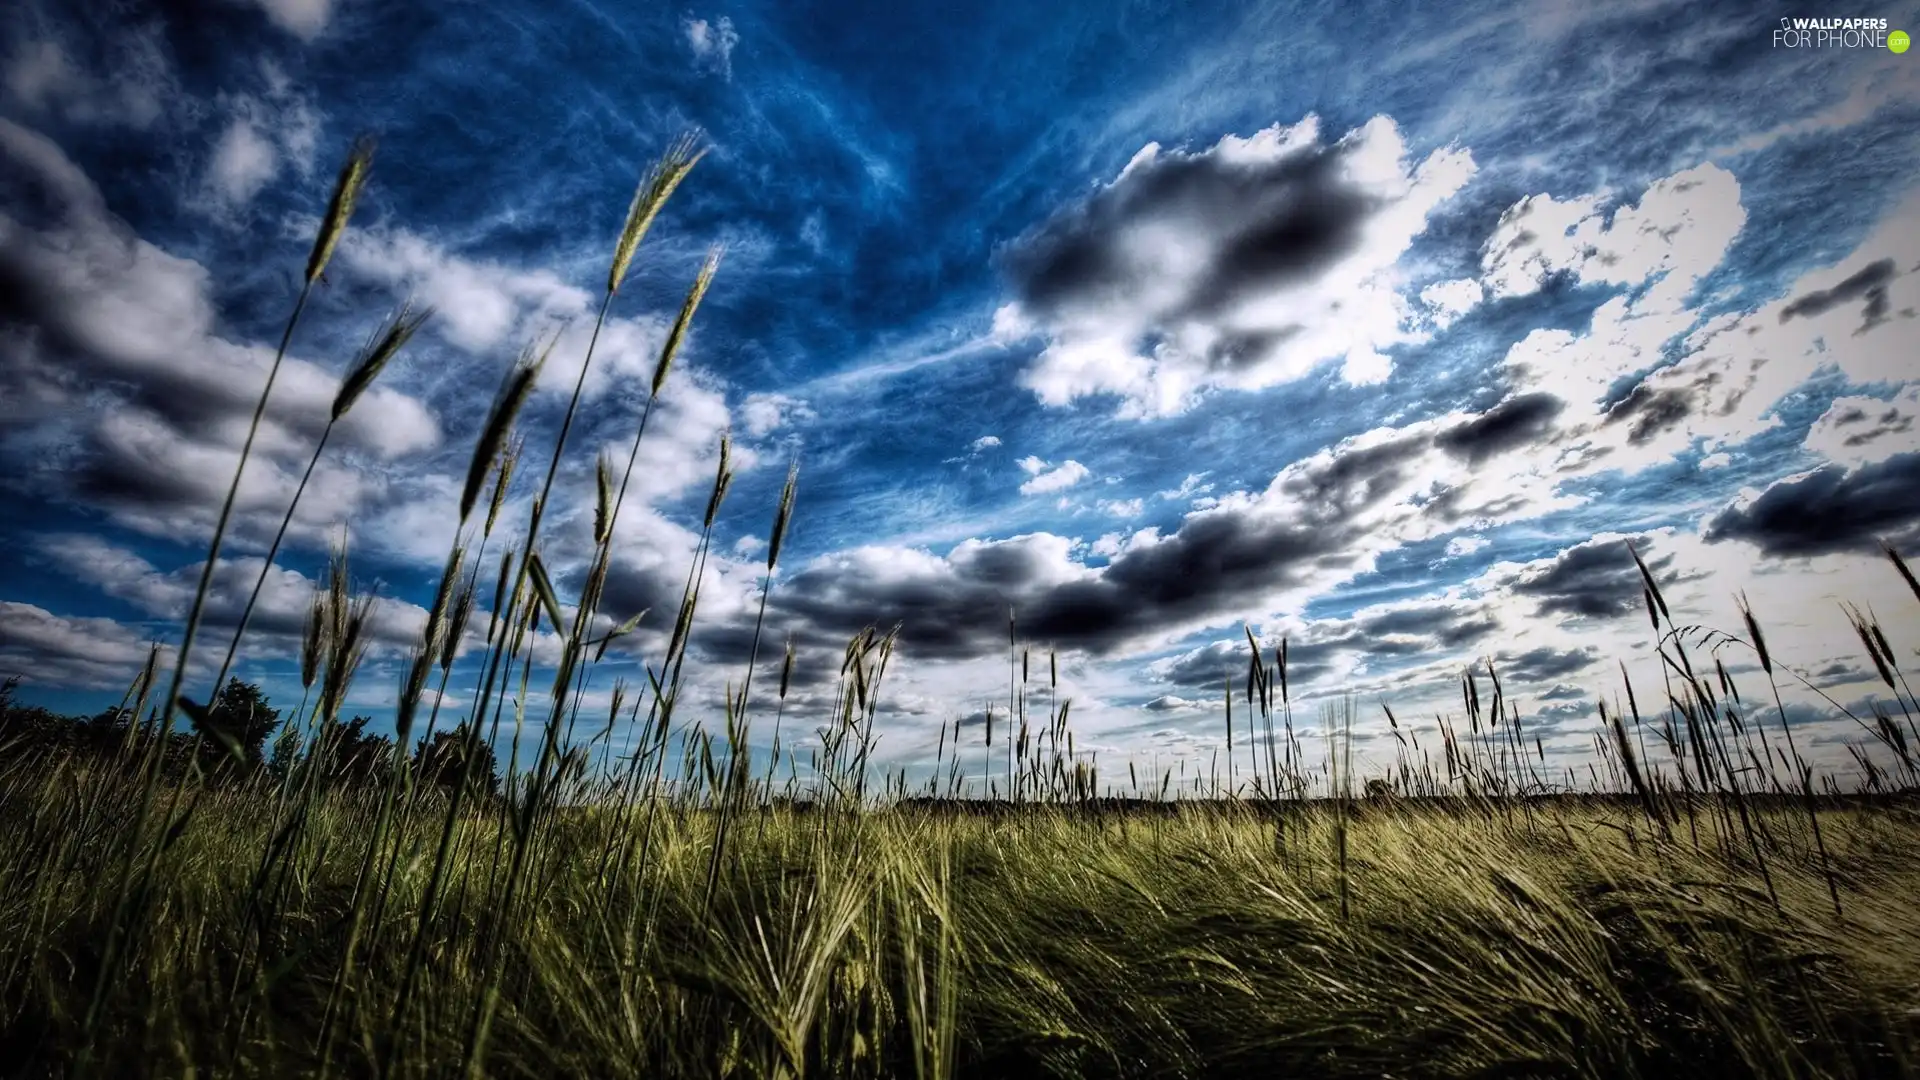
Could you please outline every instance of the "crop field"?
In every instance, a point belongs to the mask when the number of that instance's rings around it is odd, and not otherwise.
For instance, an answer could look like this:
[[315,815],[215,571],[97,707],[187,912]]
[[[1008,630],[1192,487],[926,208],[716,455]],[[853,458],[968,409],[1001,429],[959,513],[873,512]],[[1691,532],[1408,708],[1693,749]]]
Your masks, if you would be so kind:
[[[340,552],[304,623],[299,704],[277,708],[231,673],[249,623],[214,636],[202,624],[206,576],[168,663],[157,647],[117,708],[76,722],[0,695],[0,1070],[21,1077],[1504,1077],[1907,1076],[1920,1071],[1920,729],[1900,654],[1874,616],[1855,613],[1855,630],[1894,707],[1855,717],[1852,773],[1814,766],[1779,700],[1787,666],[1768,652],[1763,604],[1733,628],[1688,626],[1630,544],[1617,557],[1638,572],[1665,682],[1601,699],[1588,773],[1555,772],[1491,665],[1463,675],[1457,712],[1416,722],[1386,710],[1396,760],[1374,775],[1353,765],[1353,698],[1298,716],[1285,642],[1255,643],[1245,670],[1221,672],[1225,748],[1205,772],[1111,764],[1081,750],[1051,662],[1009,627],[1006,708],[983,725],[944,729],[930,776],[877,763],[896,634],[876,625],[846,643],[829,713],[790,708],[793,650],[731,672],[722,709],[681,700],[702,661],[691,649],[704,562],[733,474],[723,442],[697,553],[664,651],[590,712],[583,704],[642,616],[602,607],[614,535],[653,404],[637,417],[631,455],[598,460],[591,553],[576,596],[543,563],[543,516],[581,399],[579,385],[552,446],[527,446],[516,422],[552,342],[536,342],[508,375],[476,440],[458,510],[461,527],[400,690],[394,738],[342,717],[368,646],[370,602]],[[603,320],[648,229],[702,158],[691,140],[672,145],[636,190],[604,284]],[[334,398],[330,421],[342,422],[432,312],[405,307],[370,338]],[[321,278],[374,164],[363,144],[342,167],[305,267],[304,290]],[[714,253],[688,288],[651,383],[657,397],[721,260]],[[794,471],[771,514],[761,621],[802,477]],[[1903,554],[1885,549],[1886,605],[1920,601]],[[524,535],[495,527],[515,484],[534,495]],[[478,647],[478,677],[444,708],[461,649]],[[224,511],[205,565],[210,575],[224,543]]]

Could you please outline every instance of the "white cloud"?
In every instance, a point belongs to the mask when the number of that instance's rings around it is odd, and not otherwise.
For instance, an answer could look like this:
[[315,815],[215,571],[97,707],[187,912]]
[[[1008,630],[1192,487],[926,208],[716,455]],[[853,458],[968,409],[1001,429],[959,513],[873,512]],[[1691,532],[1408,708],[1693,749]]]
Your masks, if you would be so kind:
[[1133,498],[1124,500],[1111,500],[1103,501],[1098,504],[1101,511],[1111,516],[1126,518],[1136,517],[1144,512],[1144,498]]
[[1920,384],[1906,386],[1893,400],[1853,396],[1838,398],[1812,426],[1803,444],[1805,448],[1841,465],[1859,465],[1882,461],[1895,454],[1920,452]]
[[1482,536],[1462,536],[1451,539],[1446,546],[1445,553],[1448,557],[1460,557],[1472,555],[1486,548],[1490,542]]
[[247,119],[236,117],[228,126],[216,144],[209,167],[209,179],[220,196],[230,204],[246,204],[272,179],[278,168],[278,154],[273,144]]
[[1397,126],[1382,115],[1329,146],[1322,144],[1316,116],[1290,127],[1275,125],[1246,138],[1227,136],[1209,150],[1192,154],[1146,145],[1114,180],[1071,214],[1063,214],[1015,245],[1012,263],[1021,297],[1016,309],[995,313],[995,334],[1004,340],[1031,326],[1044,330],[1049,344],[1019,378],[1044,404],[1059,406],[1088,395],[1119,395],[1124,417],[1151,417],[1183,412],[1209,389],[1254,390],[1298,379],[1325,360],[1341,359],[1343,377],[1357,386],[1381,382],[1392,373],[1387,348],[1423,340],[1413,307],[1401,295],[1397,263],[1434,211],[1462,188],[1476,171],[1466,151],[1441,149],[1412,164]]
[[[585,289],[567,283],[550,271],[521,269],[490,260],[475,260],[454,254],[427,237],[405,229],[371,227],[351,230],[340,244],[337,257],[341,265],[368,278],[410,294],[436,308],[435,330],[452,343],[473,353],[488,352],[511,340],[523,341],[564,322],[586,316],[595,298]],[[565,350],[575,357],[572,374],[578,375],[577,359],[584,351],[584,337],[579,349]],[[552,360],[564,367],[568,357],[557,347]],[[563,371],[561,380],[569,391],[572,384]],[[650,378],[652,359],[645,365]]]
[[731,54],[741,39],[730,17],[722,16],[713,22],[698,18],[684,18],[682,24],[683,34],[697,66],[716,72],[729,81],[731,77]]
[[1520,296],[1536,291],[1547,276],[1565,271],[1581,284],[1635,285],[1656,278],[1660,279],[1639,306],[1644,310],[1679,310],[1696,281],[1716,266],[1747,219],[1738,184],[1730,172],[1709,162],[1652,183],[1638,203],[1618,208],[1607,220],[1603,194],[1557,202],[1551,195],[1528,196],[1504,213],[1484,248],[1483,269],[1487,290],[1493,297]]
[[289,76],[271,61],[262,61],[255,91],[221,94],[214,106],[226,122],[212,147],[201,182],[204,191],[194,208],[234,222],[233,212],[246,206],[289,166],[303,176],[311,175],[322,121],[316,108]]
[[[1698,281],[1718,264],[1745,218],[1736,181],[1718,166],[1704,165],[1656,181],[1637,205],[1622,208],[1606,223],[1597,196],[1564,203],[1535,195],[1511,208],[1486,248],[1491,295],[1525,294],[1551,273],[1568,272],[1581,281],[1625,286],[1630,290],[1601,304],[1584,335],[1557,329],[1536,330],[1509,349],[1505,365],[1520,392],[1547,392],[1566,403],[1553,467],[1568,474],[1611,469],[1633,472],[1673,459],[1698,443],[1711,456],[1779,424],[1773,407],[1823,368],[1832,368],[1856,384],[1905,382],[1913,372],[1899,342],[1882,324],[1909,318],[1920,302],[1916,276],[1898,269],[1920,264],[1920,198],[1908,198],[1850,257],[1802,276],[1783,296],[1752,311],[1704,317],[1685,303]],[[1677,362],[1666,359],[1677,341]]]
[[970,445],[970,449],[975,453],[1002,445],[1001,441],[997,436],[986,435],[977,439]]
[[79,67],[60,40],[20,38],[0,77],[12,98],[34,114],[49,114],[75,124],[151,128],[182,99],[161,27],[156,21],[114,34],[108,43],[104,76]]
[[748,395],[741,404],[739,412],[740,425],[746,435],[757,438],[765,436],[797,419],[810,419],[813,413],[804,403],[795,398],[780,393],[754,393]]
[[1020,492],[1025,495],[1052,493],[1075,486],[1090,476],[1090,471],[1082,464],[1073,460],[1068,460],[1052,467],[1034,456],[1021,461],[1021,467],[1033,477],[1020,485]]
[[[44,485],[55,498],[87,498],[105,506],[122,525],[174,538],[205,534],[230,476],[273,350],[218,336],[207,270],[141,240],[108,213],[98,190],[50,139],[0,119],[0,155],[53,196],[53,217],[35,229],[0,215],[0,263],[35,289],[33,330],[0,338],[0,384],[14,403],[7,439],[63,446],[66,453],[51,460],[32,459],[16,481]],[[422,403],[384,383],[366,393],[334,434],[337,449],[371,456],[350,467],[339,454],[322,463],[295,525],[296,535],[314,536],[328,522],[350,515],[385,487],[381,465],[438,445],[438,424]],[[330,407],[339,377],[300,356],[285,359],[239,498],[241,536],[274,527]]]
[[[34,605],[11,601],[0,601],[0,678],[17,674],[27,681],[51,686],[123,691],[146,662],[152,642],[134,629],[112,619],[60,616]],[[171,664],[172,650],[163,647],[160,664]]]
[[1207,472],[1186,475],[1178,488],[1155,492],[1157,498],[1170,501],[1182,501],[1212,492],[1216,485],[1202,482],[1208,474]]
[[246,0],[264,12],[270,22],[284,31],[304,41],[313,41],[324,31],[331,17],[333,5],[332,0]]
[[1420,299],[1428,307],[1430,316],[1437,328],[1444,329],[1478,304],[1483,298],[1483,287],[1479,281],[1470,278],[1438,282],[1427,286],[1420,292]]

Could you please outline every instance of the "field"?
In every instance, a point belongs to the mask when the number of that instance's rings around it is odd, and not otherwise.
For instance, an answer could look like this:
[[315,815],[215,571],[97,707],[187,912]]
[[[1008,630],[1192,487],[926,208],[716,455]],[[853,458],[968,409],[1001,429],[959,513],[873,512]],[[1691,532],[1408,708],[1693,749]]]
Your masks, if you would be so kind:
[[[545,826],[514,898],[492,853],[515,846],[503,814],[463,816],[437,919],[416,943],[437,829],[430,812],[400,836],[398,867],[342,972],[361,855],[381,813],[377,797],[336,796],[321,801],[262,913],[251,880],[271,832],[270,792],[209,793],[165,855],[92,1038],[103,1075],[317,1076],[324,1028],[335,1076],[446,1076],[471,1052],[477,1012],[488,1020],[483,1072],[497,1076],[1441,1076],[1906,1075],[1916,1065],[1920,941],[1910,901],[1920,883],[1911,809],[1901,804],[1826,808],[1821,822],[1843,905],[1837,914],[1803,815],[1788,807],[1755,810],[1772,843],[1766,876],[1723,855],[1723,836],[1704,806],[1697,848],[1684,824],[1663,840],[1633,804],[1566,798],[1511,805],[1187,805],[1166,809],[1034,807],[984,815],[916,805],[859,814],[845,809],[756,809],[732,819],[728,861],[709,886],[717,814],[685,804],[567,811]],[[47,770],[35,785],[11,773],[4,844],[7,1058],[37,1076],[78,1061],[112,898],[88,892],[102,835],[133,810],[138,788],[105,774]]]
[[[1351,700],[1297,725],[1285,646],[1256,644],[1228,699],[1228,756],[1207,775],[1119,776],[1074,746],[1070,701],[1055,701],[1014,630],[999,741],[954,727],[929,778],[875,765],[884,679],[898,639],[874,627],[852,634],[824,710],[789,708],[795,654],[740,674],[704,671],[695,639],[701,576],[693,566],[668,639],[637,690],[616,681],[605,717],[581,715],[593,678],[640,616],[599,610],[632,458],[597,462],[592,557],[569,577],[542,562],[542,515],[567,448],[568,411],[533,495],[524,539],[493,535],[523,456],[515,420],[546,354],[537,343],[509,374],[477,443],[458,512],[463,525],[400,690],[393,738],[340,715],[367,649],[369,608],[340,554],[310,610],[299,655],[304,698],[284,716],[230,672],[248,619],[241,616],[206,696],[188,694],[207,578],[168,663],[157,649],[116,710],[77,724],[0,701],[0,1061],[19,1076],[1126,1076],[1904,1076],[1920,1070],[1920,859],[1911,693],[1882,629],[1862,615],[1855,627],[1899,711],[1858,718],[1857,774],[1845,779],[1804,759],[1779,698],[1781,671],[1753,614],[1736,635],[1676,624],[1653,573],[1639,565],[1667,694],[1603,706],[1589,776],[1555,775],[1491,668],[1462,676],[1462,714],[1418,735],[1389,716],[1400,756],[1381,777],[1354,773]],[[610,306],[648,226],[701,156],[682,142],[640,182],[604,293]],[[403,309],[369,340],[333,402],[339,421],[429,314]],[[343,169],[305,272],[311,289],[348,222],[372,157],[360,146]],[[690,289],[651,384],[656,395],[718,262],[713,256]],[[792,473],[774,514],[762,599],[771,590],[799,479]],[[703,525],[709,538],[732,478],[724,442]],[[726,681],[720,709],[681,701],[703,674]],[[958,798],[977,762],[995,773],[990,802]],[[439,715],[455,672],[474,683],[464,715]],[[1889,549],[1888,584],[1913,588],[1906,562]],[[534,659],[541,627],[558,638],[558,658]],[[1721,658],[1738,653],[1746,694]]]

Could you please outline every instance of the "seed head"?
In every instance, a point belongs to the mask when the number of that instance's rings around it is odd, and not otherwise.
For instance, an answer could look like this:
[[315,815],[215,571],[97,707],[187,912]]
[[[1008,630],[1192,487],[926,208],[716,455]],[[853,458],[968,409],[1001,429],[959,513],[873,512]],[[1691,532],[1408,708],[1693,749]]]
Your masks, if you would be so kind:
[[355,140],[337,178],[335,187],[307,264],[305,279],[309,286],[320,277],[348,223],[369,172],[374,149],[374,140],[364,135]]
[[634,254],[655,217],[680,183],[705,153],[704,149],[696,149],[695,136],[688,134],[675,141],[637,186],[613,256],[607,287],[609,294],[616,293],[625,278]]
[[464,522],[471,513],[487,474],[507,441],[518,413],[530,394],[540,370],[550,354],[559,335],[555,334],[536,358],[530,346],[510,371],[497,396],[475,447],[460,504],[460,520]]
[[343,418],[358,398],[371,384],[384,367],[406,344],[433,312],[431,307],[415,311],[410,299],[379,329],[373,333],[338,390],[331,409],[331,419],[336,422]]
[[695,313],[716,272],[724,249],[717,246],[711,248],[686,298],[663,346],[651,384],[651,394],[656,397],[660,394]]

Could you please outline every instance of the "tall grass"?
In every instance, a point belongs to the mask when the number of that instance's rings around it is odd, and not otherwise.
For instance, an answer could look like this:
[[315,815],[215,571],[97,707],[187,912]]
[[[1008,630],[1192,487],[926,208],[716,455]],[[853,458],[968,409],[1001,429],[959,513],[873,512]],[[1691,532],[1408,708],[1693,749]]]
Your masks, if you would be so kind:
[[[170,732],[176,701],[207,730],[211,711],[180,694],[252,436],[243,449],[164,693],[157,650],[125,694],[133,717],[105,750],[20,738],[0,762],[0,1058],[32,1074],[299,1076],[1381,1076],[1907,1075],[1920,1066],[1920,937],[1907,906],[1920,880],[1910,799],[1920,779],[1913,690],[1876,615],[1848,613],[1892,705],[1858,717],[1859,792],[1804,758],[1781,694],[1779,663],[1744,597],[1740,635],[1676,622],[1657,577],[1636,551],[1664,703],[1648,714],[1622,666],[1623,701],[1602,699],[1587,782],[1550,772],[1546,752],[1491,661],[1461,671],[1459,713],[1413,722],[1380,702],[1395,760],[1379,777],[1355,770],[1356,698],[1322,711],[1318,758],[1296,716],[1288,644],[1247,635],[1247,671],[1222,671],[1224,763],[1118,768],[1078,744],[1053,651],[1042,675],[1010,609],[1006,714],[976,731],[940,725],[933,774],[922,780],[880,761],[882,693],[899,630],[867,626],[848,640],[829,693],[789,700],[803,654],[785,645],[764,772],[757,770],[754,684],[776,576],[800,500],[796,462],[775,505],[754,627],[737,683],[693,646],[712,543],[735,474],[731,438],[722,433],[702,526],[663,648],[611,687],[608,713],[575,731],[590,688],[649,613],[601,611],[640,445],[721,259],[716,248],[700,266],[662,346],[626,458],[596,457],[585,566],[554,567],[547,518],[604,324],[652,226],[703,153],[682,139],[641,178],[614,243],[602,303],[516,544],[487,553],[524,456],[520,415],[560,338],[531,343],[506,374],[474,446],[433,600],[398,687],[395,737],[373,761],[340,715],[370,645],[372,609],[339,549],[311,602],[299,652],[301,699],[285,723],[279,771],[237,760],[211,771]],[[426,317],[403,307],[351,364],[306,471],[310,477],[336,424]],[[367,177],[362,145],[344,167],[281,343],[281,354]],[[448,741],[433,738],[466,647],[479,651]],[[1768,693],[1744,698],[1732,677],[1752,657]],[[711,680],[725,685],[712,716],[686,696]],[[301,480],[268,553],[270,564],[299,504]],[[1920,602],[1920,584],[1891,548],[1888,561]],[[245,612],[219,672],[224,680],[249,622]],[[558,640],[551,661],[534,655],[542,632]],[[782,743],[789,718],[816,736]],[[505,743],[504,776],[485,762]]]

